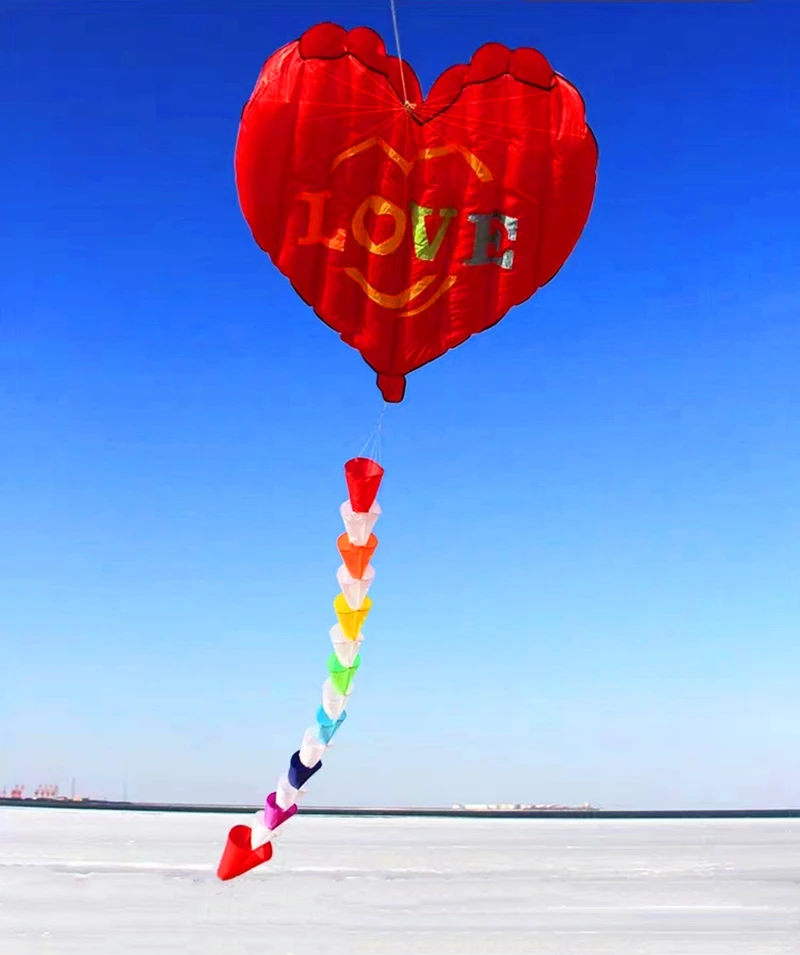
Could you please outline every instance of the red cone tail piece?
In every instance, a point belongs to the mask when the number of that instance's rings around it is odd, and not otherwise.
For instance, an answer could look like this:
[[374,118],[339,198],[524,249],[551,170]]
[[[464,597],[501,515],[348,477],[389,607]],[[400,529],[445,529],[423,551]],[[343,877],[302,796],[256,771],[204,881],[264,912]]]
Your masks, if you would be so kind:
[[251,828],[244,825],[237,825],[230,830],[225,848],[217,870],[218,877],[224,881],[230,880],[245,873],[272,858],[273,852],[272,842],[268,842],[253,851],[251,844]]
[[384,472],[383,467],[376,462],[368,458],[357,457],[348,461],[345,465],[345,474],[351,506],[355,513],[367,513],[375,501]]

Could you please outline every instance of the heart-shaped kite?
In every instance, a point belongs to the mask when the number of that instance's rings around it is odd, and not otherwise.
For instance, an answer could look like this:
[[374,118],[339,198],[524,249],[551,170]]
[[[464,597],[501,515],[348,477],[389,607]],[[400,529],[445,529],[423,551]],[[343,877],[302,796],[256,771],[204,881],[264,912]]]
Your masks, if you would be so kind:
[[378,374],[378,384],[387,402],[403,400],[406,374],[501,320],[510,308],[525,301],[558,272],[578,241],[589,214],[595,191],[597,148],[579,93],[536,50],[489,43],[477,50],[469,64],[454,66],[441,75],[425,98],[412,68],[386,53],[382,39],[367,27],[350,30],[323,22],[275,53],[265,64],[241,120],[235,156],[236,181],[241,207],[256,240],[301,296]]

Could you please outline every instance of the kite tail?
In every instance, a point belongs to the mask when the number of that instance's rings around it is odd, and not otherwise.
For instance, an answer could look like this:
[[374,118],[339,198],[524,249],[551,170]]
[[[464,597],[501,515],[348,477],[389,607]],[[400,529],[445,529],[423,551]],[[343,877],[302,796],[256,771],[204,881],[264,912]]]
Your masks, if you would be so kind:
[[376,499],[384,471],[380,464],[368,457],[354,457],[344,465],[349,498],[339,507],[345,530],[336,542],[343,562],[336,574],[340,590],[333,603],[338,623],[329,630],[334,650],[327,662],[329,675],[322,686],[322,703],[317,712],[315,724],[306,730],[299,750],[292,755],[288,769],[279,779],[275,791],[267,796],[264,810],[257,812],[251,826],[237,825],[231,829],[216,873],[221,880],[230,880],[271,859],[273,854],[273,843],[285,822],[297,812],[299,799],[307,792],[304,787],[310,778],[322,768],[322,757],[344,720],[354,677],[360,665],[360,649],[364,636],[361,630],[372,605],[368,592],[376,574],[370,561],[379,542],[372,531],[381,511]]

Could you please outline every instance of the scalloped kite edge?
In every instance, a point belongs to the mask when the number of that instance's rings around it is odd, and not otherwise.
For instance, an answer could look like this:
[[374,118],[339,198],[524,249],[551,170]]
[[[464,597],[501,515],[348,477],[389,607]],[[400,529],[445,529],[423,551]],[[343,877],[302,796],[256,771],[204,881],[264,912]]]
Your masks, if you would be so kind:
[[[566,79],[556,72],[543,54],[531,47],[521,47],[513,50],[500,43],[488,42],[479,47],[472,56],[469,63],[451,66],[436,79],[427,96],[423,96],[420,84],[413,67],[406,61],[387,53],[384,41],[376,31],[368,27],[357,27],[349,31],[338,24],[326,21],[309,28],[294,43],[301,58],[336,60],[348,55],[354,57],[365,67],[384,76],[402,103],[402,88],[399,65],[402,61],[409,97],[413,95],[419,105],[430,104],[433,99],[446,98],[449,106],[465,86],[509,75],[520,82],[549,92],[562,82],[572,86]],[[445,103],[437,104],[440,109],[446,108]]]

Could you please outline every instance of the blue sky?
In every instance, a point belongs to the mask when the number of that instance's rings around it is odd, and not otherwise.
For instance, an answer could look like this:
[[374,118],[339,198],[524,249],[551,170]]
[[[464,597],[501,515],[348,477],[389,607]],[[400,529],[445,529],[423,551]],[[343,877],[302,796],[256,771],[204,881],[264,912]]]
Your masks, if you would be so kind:
[[[538,47],[581,90],[600,145],[599,191],[585,235],[557,280],[493,329],[410,377],[406,402],[387,410],[374,606],[348,720],[308,796],[317,804],[446,804],[457,801],[588,801],[604,807],[783,805],[800,803],[800,494],[800,293],[798,255],[800,120],[790,100],[797,88],[800,20],[792,4],[400,3],[402,50],[426,86],[486,40]],[[77,780],[82,793],[150,799],[261,801],[314,717],[329,653],[344,459],[359,451],[382,407],[372,371],[304,306],[254,243],[237,206],[231,162],[239,115],[267,55],[320,19],[373,27],[392,43],[388,2],[31,2],[6,4],[0,31],[3,145],[0,160],[0,783]]]

